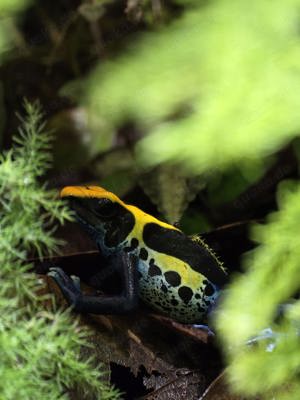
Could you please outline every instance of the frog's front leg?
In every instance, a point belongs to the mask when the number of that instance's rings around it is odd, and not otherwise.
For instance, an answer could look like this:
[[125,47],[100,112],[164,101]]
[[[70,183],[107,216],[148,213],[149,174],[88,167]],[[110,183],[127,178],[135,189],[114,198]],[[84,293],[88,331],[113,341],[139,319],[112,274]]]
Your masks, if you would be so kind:
[[116,262],[121,263],[121,269],[123,277],[124,286],[124,290],[121,295],[113,296],[92,296],[81,294],[78,278],[74,277],[72,278],[65,274],[63,270],[59,268],[52,268],[48,275],[53,278],[61,290],[69,305],[71,305],[75,311],[83,313],[104,314],[121,314],[126,313],[136,308],[138,301],[138,288],[137,265],[138,260],[136,256],[124,253],[116,256]]

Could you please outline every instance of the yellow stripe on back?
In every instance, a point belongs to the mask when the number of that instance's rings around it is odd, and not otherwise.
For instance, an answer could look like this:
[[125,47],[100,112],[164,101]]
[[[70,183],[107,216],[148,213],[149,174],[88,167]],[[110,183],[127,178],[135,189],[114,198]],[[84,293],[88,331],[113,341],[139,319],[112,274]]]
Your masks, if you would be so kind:
[[144,212],[138,208],[132,205],[128,205],[124,203],[123,202],[124,207],[130,211],[135,217],[136,221],[135,225],[134,230],[141,232],[144,225],[148,223],[155,223],[159,225],[168,229],[170,229],[180,231],[179,229],[169,224],[159,220],[151,215]]

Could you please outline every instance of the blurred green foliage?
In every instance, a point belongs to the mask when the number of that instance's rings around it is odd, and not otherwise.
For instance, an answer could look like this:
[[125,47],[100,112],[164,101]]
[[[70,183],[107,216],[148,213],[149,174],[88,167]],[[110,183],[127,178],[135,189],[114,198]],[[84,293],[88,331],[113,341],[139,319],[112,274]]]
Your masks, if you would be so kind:
[[0,3],[0,17],[7,16],[15,12],[20,10],[26,6],[29,2],[29,0],[1,0]]
[[298,39],[299,1],[295,0],[270,2],[266,0],[251,2],[251,13],[248,2],[219,0],[205,4],[194,0],[192,7],[173,23],[157,32],[147,34],[130,47],[123,56],[99,66],[90,78],[87,100],[90,114],[90,122],[95,131],[93,143],[95,152],[109,147],[119,126],[129,119],[135,121],[141,131],[148,134],[137,146],[137,155],[143,163],[151,165],[170,160],[182,161],[186,167],[198,172],[219,168],[225,168],[232,163],[247,164],[275,151],[297,134],[300,127],[298,112],[300,104],[299,88],[300,44]]
[[[17,11],[22,10],[25,5],[29,3],[29,0],[0,0],[0,66],[6,51],[10,48],[11,32],[11,25],[12,19]],[[0,149],[2,144],[2,131],[4,127],[5,123],[4,100],[4,92],[2,82],[0,82]]]
[[92,360],[83,360],[80,355],[82,346],[88,346],[87,341],[88,332],[83,330],[69,313],[55,312],[45,309],[45,296],[37,295],[38,285],[37,275],[28,272],[33,266],[26,261],[30,250],[34,249],[42,256],[55,250],[60,242],[52,237],[56,221],[63,222],[71,218],[70,212],[62,202],[56,198],[56,191],[48,191],[38,180],[48,167],[51,160],[49,152],[50,137],[46,130],[39,107],[29,103],[25,103],[27,115],[23,120],[18,135],[15,139],[13,148],[2,155],[0,161],[0,228],[1,232],[0,245],[0,276],[1,280],[0,297],[1,322],[0,331],[1,366],[0,399],[11,400],[21,397],[26,400],[39,399],[69,399],[68,390],[82,390],[84,398],[118,399],[117,392],[109,387],[102,380],[103,373]]
[[172,165],[163,164],[148,173],[142,174],[139,179],[139,183],[152,202],[157,205],[158,209],[165,217],[169,222],[174,224],[180,220],[180,218],[190,202],[194,199],[196,195],[205,185],[202,178],[200,177],[193,176],[188,179],[186,175],[178,165]]
[[10,38],[11,18],[15,15],[17,11],[21,11],[31,0],[0,0],[0,62],[1,58],[3,52],[8,49]]
[[[279,195],[280,211],[270,214],[267,225],[257,225],[253,231],[253,238],[259,243],[259,247],[248,255],[245,262],[247,270],[244,274],[236,278],[233,284],[228,288],[223,305],[218,316],[218,327],[222,336],[224,347],[231,363],[229,370],[230,378],[235,387],[241,392],[252,395],[263,393],[266,400],[272,398],[271,391],[277,400],[288,399],[298,399],[300,392],[298,373],[300,366],[299,348],[300,304],[297,300],[287,308],[282,318],[276,318],[278,311],[278,305],[293,297],[299,289],[300,282],[299,275],[300,245],[298,231],[298,227],[300,216],[300,193],[298,184],[291,182],[280,189]],[[248,348],[244,345],[248,339],[267,327],[271,327],[276,336],[271,341],[275,346],[273,352],[267,351],[266,341],[252,348]]]

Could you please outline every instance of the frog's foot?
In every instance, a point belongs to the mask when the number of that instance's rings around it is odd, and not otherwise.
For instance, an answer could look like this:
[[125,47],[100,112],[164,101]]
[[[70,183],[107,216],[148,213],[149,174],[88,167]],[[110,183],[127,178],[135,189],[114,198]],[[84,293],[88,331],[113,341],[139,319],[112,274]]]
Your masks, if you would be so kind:
[[80,278],[74,275],[70,277],[59,267],[52,267],[47,275],[54,279],[54,280],[59,287],[62,292],[68,303],[76,308],[76,306],[80,301],[82,294],[80,288]]
[[81,293],[79,285],[79,278],[75,277],[70,277],[60,268],[51,268],[48,275],[54,279],[69,304],[73,306],[73,310],[82,313],[105,314],[124,314],[136,308],[138,303],[138,283],[137,268],[138,258],[135,256],[127,254],[121,254],[117,256],[117,260],[122,268],[124,283],[124,290],[120,295],[112,296],[97,296],[85,295]]

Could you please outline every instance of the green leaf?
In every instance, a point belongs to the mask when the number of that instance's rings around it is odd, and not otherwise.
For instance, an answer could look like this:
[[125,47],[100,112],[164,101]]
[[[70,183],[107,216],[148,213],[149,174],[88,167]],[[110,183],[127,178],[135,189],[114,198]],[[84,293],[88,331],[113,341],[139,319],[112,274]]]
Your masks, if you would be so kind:
[[[276,399],[297,399],[299,394],[298,373],[300,366],[299,328],[300,323],[298,302],[290,306],[282,318],[274,322],[275,317],[278,311],[278,305],[288,301],[299,289],[300,285],[299,270],[300,248],[300,238],[297,232],[300,218],[300,190],[298,185],[291,190],[289,185],[285,189],[285,195],[281,196],[280,211],[272,214],[267,225],[257,225],[253,231],[253,237],[260,245],[246,258],[247,271],[229,286],[218,314],[217,322],[219,330],[230,364],[229,373],[230,379],[236,390],[244,394],[255,395],[259,393],[265,394],[266,398],[270,389],[274,390]],[[273,351],[267,351],[267,344],[264,342],[250,349],[245,346],[247,340],[258,335],[260,331],[270,326],[277,335],[273,341]],[[287,382],[291,389],[286,393],[281,392],[282,388]]]

